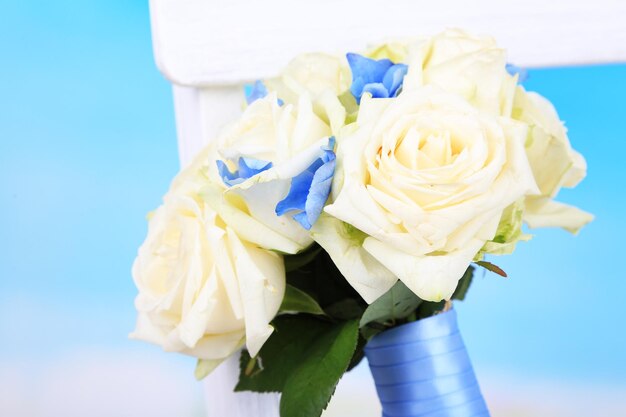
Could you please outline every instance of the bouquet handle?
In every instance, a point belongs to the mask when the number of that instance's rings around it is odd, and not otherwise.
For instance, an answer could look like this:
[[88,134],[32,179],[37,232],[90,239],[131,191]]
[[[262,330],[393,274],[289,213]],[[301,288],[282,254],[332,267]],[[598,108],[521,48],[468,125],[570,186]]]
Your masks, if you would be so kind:
[[383,410],[383,417],[489,417],[489,412],[481,392],[469,357],[457,325],[456,313],[453,309],[440,314],[393,328],[374,337],[366,346],[365,351]]

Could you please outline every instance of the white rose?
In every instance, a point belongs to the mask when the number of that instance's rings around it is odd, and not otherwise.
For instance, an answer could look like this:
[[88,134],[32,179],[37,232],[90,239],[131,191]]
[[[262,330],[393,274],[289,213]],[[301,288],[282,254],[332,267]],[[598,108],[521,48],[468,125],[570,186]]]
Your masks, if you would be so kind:
[[407,62],[409,69],[404,81],[403,90],[407,90],[425,85],[433,85],[450,92],[460,94],[477,108],[495,115],[510,116],[517,78],[508,74],[506,70],[506,50],[497,47],[494,38],[471,35],[461,30],[456,29],[445,31],[433,37],[419,40],[408,45],[408,53]]
[[331,127],[333,133],[337,132],[345,123],[346,111],[338,97],[348,89],[350,84],[350,72],[345,58],[323,53],[310,53],[300,55],[292,60],[283,71],[280,77],[266,81],[269,90],[277,93],[278,97],[288,103],[297,104],[303,94],[311,98],[314,112]]
[[507,255],[513,253],[519,241],[529,241],[533,236],[523,233],[522,229],[524,208],[524,198],[521,198],[513,204],[506,208],[502,215],[495,235],[490,241],[485,244],[477,258],[482,259],[484,254],[501,255]]
[[[287,104],[280,106],[274,93],[252,103],[237,122],[217,139],[215,154],[209,154],[208,165],[213,184],[223,183],[222,191],[216,190],[214,185],[206,188],[205,194],[212,194],[205,199],[220,215],[229,219],[228,223],[244,238],[265,248],[286,253],[295,253],[309,246],[313,241],[307,230],[290,215],[277,215],[277,205],[289,195],[293,179],[305,171],[324,154],[323,148],[329,145],[330,128],[313,112],[311,103],[306,95],[300,97],[297,105]],[[251,170],[241,170],[245,162],[258,167]],[[262,224],[270,233],[259,228],[257,224]]]
[[[283,82],[278,86],[289,89],[284,93],[293,103],[297,102],[297,96],[306,92],[314,96],[330,91],[337,96],[341,94],[349,88],[350,78],[350,73],[345,58],[323,53],[308,53],[297,56],[289,63],[282,73],[280,79],[268,80],[270,86],[278,82]],[[292,92],[296,96],[289,96]]]
[[[339,139],[338,156],[339,164],[334,186],[335,201],[324,210],[343,222],[322,222],[312,230],[316,238],[328,252],[344,275],[366,300],[371,301],[384,293],[393,283],[388,274],[370,262],[373,258],[402,281],[422,299],[434,301],[450,298],[459,278],[485,243],[493,238],[504,209],[524,195],[537,191],[524,149],[527,125],[502,117],[497,117],[480,112],[458,95],[448,93],[434,87],[424,87],[404,91],[395,99],[363,99],[356,129]],[[368,253],[367,264],[362,263],[364,251]]]
[[364,55],[370,58],[378,60],[384,59],[388,59],[395,63],[407,63],[408,47],[413,41],[409,40],[405,41],[401,40],[391,40],[381,44],[374,45],[367,49]]
[[586,175],[586,162],[582,155],[572,149],[565,128],[552,104],[537,93],[527,92],[520,86],[516,91],[513,114],[515,118],[524,122],[530,126],[526,147],[528,158],[540,191],[542,195],[528,197],[525,202],[524,220],[532,227],[562,227],[574,233],[593,219],[592,215],[575,207],[560,203],[552,200],[562,187],[575,187]]
[[130,337],[161,345],[166,351],[181,352],[207,361],[215,366],[245,344],[252,355],[256,354],[273,330],[269,324],[277,312],[283,297],[285,286],[285,274],[282,256],[260,248],[241,239],[228,224],[197,195],[197,188],[204,186],[207,177],[198,169],[201,165],[198,160],[178,176],[163,203],[150,217],[148,234],[133,265],[133,277],[139,292],[135,302],[138,313],[137,327]]

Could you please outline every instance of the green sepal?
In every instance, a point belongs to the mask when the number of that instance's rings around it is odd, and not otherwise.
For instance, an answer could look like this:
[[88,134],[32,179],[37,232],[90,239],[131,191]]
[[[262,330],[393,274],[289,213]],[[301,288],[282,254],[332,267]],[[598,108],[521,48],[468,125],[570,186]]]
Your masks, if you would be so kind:
[[476,264],[486,269],[491,272],[495,273],[503,277],[508,277],[507,273],[501,268],[498,266],[490,262],[486,261],[477,261]]

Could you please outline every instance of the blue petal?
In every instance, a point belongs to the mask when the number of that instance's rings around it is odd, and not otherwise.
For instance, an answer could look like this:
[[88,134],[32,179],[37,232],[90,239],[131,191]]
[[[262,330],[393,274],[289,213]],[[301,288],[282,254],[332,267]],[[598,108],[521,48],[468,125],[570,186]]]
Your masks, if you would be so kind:
[[250,158],[240,157],[238,161],[238,169],[232,173],[224,161],[218,160],[216,162],[219,174],[226,185],[233,186],[241,183],[245,180],[254,176],[263,171],[270,169],[273,165],[271,162]]
[[331,190],[332,180],[334,174],[336,163],[333,151],[333,158],[320,167],[315,173],[306,201],[305,207],[305,211],[308,224],[301,224],[308,230],[318,219],[322,212]]
[[328,143],[326,147],[322,148],[323,150],[328,151],[333,151],[333,155],[334,154],[334,150],[336,143],[336,138],[333,136],[331,136],[328,141]]
[[246,97],[246,101],[248,105],[261,98],[267,96],[268,92],[267,88],[262,81],[258,80],[252,85],[245,85],[244,89]]
[[386,88],[389,94],[389,97],[395,97],[399,89],[402,85],[404,78],[408,71],[408,66],[404,64],[395,64],[388,69],[382,81],[383,84]]
[[513,76],[517,74],[518,74],[518,83],[522,83],[528,79],[529,77],[528,70],[524,68],[520,67],[517,66],[513,64],[507,63],[506,66],[506,70],[509,74]]
[[363,89],[363,93],[367,93],[366,92],[371,94],[373,98],[388,98],[389,96],[389,92],[385,86],[381,83],[370,83],[365,85]]
[[220,160],[217,160],[216,162],[219,174],[225,184],[232,186],[243,182],[243,179],[240,179],[237,171],[233,172],[229,170],[227,164]]
[[309,231],[312,226],[309,222],[307,216],[307,212],[306,214],[305,210],[294,215],[293,218],[295,220],[304,228]]
[[239,175],[240,178],[249,178],[272,167],[272,163],[267,161],[252,158],[248,158],[240,157],[238,161]]
[[313,180],[314,174],[307,169],[303,172],[292,179],[290,189],[287,196],[277,204],[275,211],[278,216],[283,215],[293,210],[305,210],[307,196]]
[[292,179],[290,189],[288,195],[276,205],[276,215],[283,215],[292,211],[297,211],[292,217],[306,229],[310,229],[320,215],[329,196],[336,163],[336,157],[333,149],[335,145],[335,137],[330,137],[327,146],[323,147],[321,156],[317,159],[306,169],[301,173]]
[[354,78],[354,75],[353,78],[352,83],[350,89],[351,93],[355,98],[358,104],[360,101],[363,91],[363,89],[366,84],[363,78]]
[[[263,98],[268,95],[268,91],[263,81],[258,80],[253,84],[248,84],[244,85],[244,93],[246,97],[246,101],[248,105],[259,99]],[[277,97],[277,102],[279,106],[283,106],[285,102],[281,99]]]
[[276,215],[282,215],[292,210],[305,210],[306,201],[316,170],[320,168],[325,162],[319,157],[308,167],[303,172],[292,178],[290,190],[287,196],[276,205]]
[[390,60],[386,59],[378,60],[371,59],[358,54],[350,53],[346,55],[352,74],[353,81],[350,90],[353,95],[359,103],[362,95],[364,86],[371,83],[378,83],[382,81],[386,73],[393,64]]

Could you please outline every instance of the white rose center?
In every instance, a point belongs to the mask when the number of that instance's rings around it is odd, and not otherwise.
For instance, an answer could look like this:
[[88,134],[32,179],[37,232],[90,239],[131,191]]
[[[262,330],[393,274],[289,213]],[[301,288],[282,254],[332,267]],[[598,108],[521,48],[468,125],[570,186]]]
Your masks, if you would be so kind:
[[390,124],[378,126],[366,151],[370,179],[369,187],[378,203],[395,212],[381,199],[381,193],[400,201],[415,205],[424,210],[436,209],[463,201],[479,192],[496,178],[504,157],[504,137],[500,128],[475,114],[452,110],[425,110],[405,116]]

